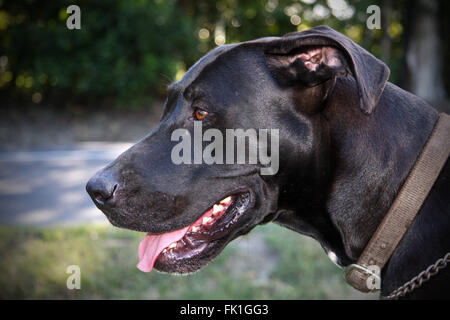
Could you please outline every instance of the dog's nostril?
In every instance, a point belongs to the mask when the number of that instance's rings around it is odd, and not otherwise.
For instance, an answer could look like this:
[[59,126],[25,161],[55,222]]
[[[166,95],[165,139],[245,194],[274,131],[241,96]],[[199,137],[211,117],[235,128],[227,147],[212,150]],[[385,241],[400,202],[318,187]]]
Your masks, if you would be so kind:
[[104,205],[106,201],[112,198],[117,188],[117,184],[102,176],[99,177],[97,176],[92,177],[87,184],[86,189],[89,194],[94,201],[95,202],[100,205]]
[[95,193],[93,198],[94,202],[95,202],[101,205],[104,205],[104,202],[110,198],[111,197],[106,197],[103,195],[99,193]]

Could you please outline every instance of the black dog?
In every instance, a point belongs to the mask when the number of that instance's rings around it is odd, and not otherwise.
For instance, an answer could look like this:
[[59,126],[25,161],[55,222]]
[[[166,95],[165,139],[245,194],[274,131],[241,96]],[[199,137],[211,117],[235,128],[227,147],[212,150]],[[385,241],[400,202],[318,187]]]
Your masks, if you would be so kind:
[[[148,271],[154,266],[161,271],[183,273],[193,272],[208,263],[232,240],[248,232],[257,225],[271,221],[316,239],[338,264],[344,266],[356,261],[393,201],[429,136],[438,117],[437,111],[417,97],[388,82],[389,70],[386,65],[349,39],[329,27],[318,27],[302,32],[218,47],[199,60],[181,80],[169,86],[167,100],[160,124],[155,130],[98,173],[88,182],[87,190],[96,204],[107,216],[113,225],[150,233],[140,245],[141,269]],[[184,128],[192,133],[195,120],[201,121],[204,129],[215,128],[222,132],[227,128],[279,129],[279,171],[273,175],[260,175],[261,164],[174,164],[170,155],[176,143],[170,138],[176,128]],[[447,162],[425,203],[382,272],[382,294],[386,294],[415,276],[450,250],[450,166]],[[447,268],[415,293],[415,297],[448,297],[450,276]]]

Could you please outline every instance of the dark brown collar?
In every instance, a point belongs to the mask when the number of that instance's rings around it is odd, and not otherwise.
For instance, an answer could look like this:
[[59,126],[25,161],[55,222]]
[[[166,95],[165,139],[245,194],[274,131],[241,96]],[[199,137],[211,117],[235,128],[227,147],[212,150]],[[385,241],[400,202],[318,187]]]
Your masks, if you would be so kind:
[[363,251],[356,264],[349,265],[345,272],[345,277],[348,283],[356,289],[363,292],[367,292],[379,289],[381,281],[380,276],[381,270],[389,259],[404,234],[408,229],[422,205],[450,154],[450,116],[441,112],[432,133],[392,205]]

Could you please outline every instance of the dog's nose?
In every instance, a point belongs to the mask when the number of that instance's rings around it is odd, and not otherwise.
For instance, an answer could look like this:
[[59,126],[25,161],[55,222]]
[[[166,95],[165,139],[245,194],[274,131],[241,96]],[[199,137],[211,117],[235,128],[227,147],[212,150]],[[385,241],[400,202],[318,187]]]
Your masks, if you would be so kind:
[[90,179],[86,185],[86,189],[88,193],[96,204],[103,206],[108,200],[113,198],[115,192],[118,186],[118,184],[114,181],[105,177],[106,176],[100,176],[96,175]]

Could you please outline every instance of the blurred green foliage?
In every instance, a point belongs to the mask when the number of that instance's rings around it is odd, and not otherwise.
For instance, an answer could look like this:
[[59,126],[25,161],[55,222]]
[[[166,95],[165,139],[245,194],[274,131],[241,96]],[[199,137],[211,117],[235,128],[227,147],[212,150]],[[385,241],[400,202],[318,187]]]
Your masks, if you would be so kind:
[[[76,99],[84,103],[94,102],[90,99],[117,98],[122,105],[146,95],[154,95],[153,90],[157,90],[162,76],[172,77],[176,72],[179,61],[193,62],[195,55],[196,40],[193,36],[194,25],[192,21],[183,15],[173,1],[122,0],[112,1],[69,1],[11,1],[3,3],[0,11],[6,22],[0,23],[3,27],[0,38],[2,55],[8,56],[8,69],[12,74],[12,78],[5,87],[14,93],[28,96],[36,92],[62,100],[71,100]],[[70,30],[66,28],[67,7],[75,2],[81,9],[81,30]]]
[[[201,0],[56,0],[48,1],[28,0],[0,1],[0,94],[9,98],[36,102],[49,101],[58,105],[72,103],[84,105],[118,105],[124,107],[142,106],[147,99],[161,97],[168,82],[179,79],[187,68],[209,50],[217,45],[267,36],[279,36],[289,32],[303,30],[316,25],[326,24],[344,33],[377,55],[381,55],[380,43],[381,31],[366,29],[367,7],[382,2],[371,0],[304,0],[300,1],[284,0],[221,0],[217,1]],[[402,25],[401,20],[405,0],[394,3],[391,25],[387,28],[392,45],[389,63],[393,71],[391,79],[395,81],[403,54],[401,47]],[[76,3],[81,9],[81,30],[69,30],[66,26],[67,13],[65,8]]]
[[[144,234],[127,230],[116,229],[111,226],[86,226],[44,229],[0,227],[0,299],[267,299],[377,299],[377,294],[365,295],[358,292],[346,284],[341,270],[330,261],[318,243],[314,240],[273,224],[258,227],[248,235],[230,243],[220,255],[209,264],[194,274],[183,277],[156,272],[146,273],[141,272],[136,268],[138,245]],[[78,265],[81,270],[81,290],[67,290],[66,283],[68,276],[66,270],[68,265]]]

